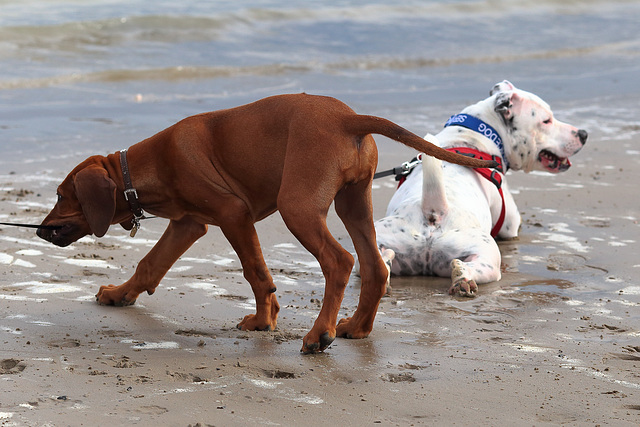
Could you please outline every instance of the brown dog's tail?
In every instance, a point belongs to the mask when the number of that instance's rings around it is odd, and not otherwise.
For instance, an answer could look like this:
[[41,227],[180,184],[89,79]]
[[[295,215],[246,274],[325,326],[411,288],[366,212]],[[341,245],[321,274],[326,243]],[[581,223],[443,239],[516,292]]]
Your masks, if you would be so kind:
[[356,135],[379,134],[402,143],[418,151],[437,158],[441,160],[473,168],[494,168],[498,166],[497,162],[476,159],[466,156],[450,152],[439,147],[396,124],[386,119],[378,117],[365,115],[349,115],[345,117],[343,124],[346,132]]

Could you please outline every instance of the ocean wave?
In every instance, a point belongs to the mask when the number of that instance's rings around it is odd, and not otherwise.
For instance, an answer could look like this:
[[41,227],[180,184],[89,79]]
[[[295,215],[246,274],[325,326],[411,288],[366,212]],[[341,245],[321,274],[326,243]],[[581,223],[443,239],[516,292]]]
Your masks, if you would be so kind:
[[29,78],[0,81],[0,90],[31,89],[93,82],[112,83],[139,81],[173,81],[228,78],[252,76],[275,76],[289,74],[304,74],[314,72],[332,74],[351,71],[406,70],[462,65],[495,64],[524,61],[549,60],[601,54],[614,55],[618,52],[626,55],[628,51],[636,51],[640,46],[640,41],[612,43],[589,47],[557,49],[556,50],[518,53],[507,53],[499,55],[431,58],[423,57],[363,56],[353,56],[341,60],[330,62],[313,61],[294,63],[275,63],[247,66],[182,66],[136,69],[116,69],[82,73],[74,73],[38,78]]
[[[285,7],[278,3],[272,7],[239,7],[235,10],[207,10],[201,7],[196,14],[190,14],[184,10],[165,10],[162,15],[145,14],[145,11],[121,7],[109,12],[111,17],[98,20],[88,18],[95,15],[81,9],[77,14],[59,14],[55,21],[47,24],[13,25],[10,20],[0,20],[0,52],[5,54],[31,48],[53,51],[86,51],[94,48],[123,45],[133,41],[161,43],[173,43],[216,40],[227,36],[235,31],[255,30],[260,27],[285,23],[324,22],[401,22],[405,19],[420,18],[428,21],[441,19],[466,21],[488,14],[495,20],[510,14],[532,14],[537,10],[541,12],[578,13],[585,10],[592,13],[599,8],[609,8],[638,2],[630,0],[613,1],[601,0],[523,0],[516,2],[509,0],[479,0],[424,2],[415,0],[398,4],[376,4],[333,6],[320,3],[311,8],[302,2]],[[44,10],[55,7],[58,2],[52,1],[39,5]],[[123,14],[112,16],[121,10],[130,10],[131,15]],[[15,18],[13,22],[30,21],[26,18],[21,19]],[[24,7],[24,14],[32,12],[28,7]],[[0,1],[0,16],[5,7]],[[77,16],[75,21],[71,21],[67,16]]]
[[219,37],[231,23],[224,18],[189,17],[169,16],[142,16],[144,17],[119,18],[97,21],[88,21],[38,26],[13,26],[0,28],[0,47],[6,54],[11,49],[18,53],[23,49],[38,49],[44,51],[81,52],[100,47],[106,48],[119,45],[125,45],[133,41],[152,41],[158,43],[209,40]]
[[304,66],[280,64],[272,64],[249,67],[233,67],[229,66],[197,67],[181,66],[160,68],[138,69],[124,69],[110,70],[87,73],[78,73],[40,78],[0,81],[0,90],[25,89],[31,89],[91,82],[104,82],[151,81],[156,80],[173,81],[203,79],[211,79],[258,75],[266,76],[297,72],[310,72],[311,66]]

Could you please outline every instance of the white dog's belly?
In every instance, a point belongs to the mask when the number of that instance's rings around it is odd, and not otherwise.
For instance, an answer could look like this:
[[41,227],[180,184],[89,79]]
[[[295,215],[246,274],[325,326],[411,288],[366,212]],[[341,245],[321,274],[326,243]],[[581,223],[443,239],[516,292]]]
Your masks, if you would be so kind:
[[[496,244],[480,227],[459,227],[449,228],[431,225],[424,222],[419,224],[406,221],[407,217],[399,216],[389,216],[376,222],[377,241],[380,248],[391,249],[396,253],[391,266],[391,274],[405,276],[418,275],[448,277],[451,273],[451,261],[455,259],[468,260],[484,247]],[[415,210],[419,212],[419,205]]]
[[[394,254],[390,267],[391,274],[404,276],[417,275],[451,277],[452,284],[448,292],[466,296],[474,296],[478,285],[501,279],[500,265],[501,261],[499,249],[489,231],[493,226],[493,217],[499,215],[503,199],[495,186],[473,170],[446,163],[428,161],[413,171],[393,196],[388,208],[387,216],[375,223],[379,248],[392,250]],[[511,196],[507,193],[505,224],[509,228],[519,217]]]
[[[419,205],[405,206],[401,215],[388,216],[375,223],[378,244],[380,248],[392,249],[397,254],[391,266],[391,273],[395,275],[433,275],[431,268],[432,255],[431,244],[441,231],[423,221]],[[413,212],[407,215],[408,207],[414,207]]]
[[391,267],[391,274],[399,275],[451,276],[451,260],[456,259],[469,259],[478,249],[477,241],[481,245],[493,244],[492,239],[487,239],[482,230],[491,226],[491,217],[487,199],[479,180],[473,171],[445,163],[443,171],[447,198],[449,205],[448,212],[434,223],[430,223],[424,213],[423,196],[423,191],[422,166],[417,166],[396,192],[389,203],[386,217],[379,220],[375,223],[378,244],[380,248],[392,249],[396,254]]

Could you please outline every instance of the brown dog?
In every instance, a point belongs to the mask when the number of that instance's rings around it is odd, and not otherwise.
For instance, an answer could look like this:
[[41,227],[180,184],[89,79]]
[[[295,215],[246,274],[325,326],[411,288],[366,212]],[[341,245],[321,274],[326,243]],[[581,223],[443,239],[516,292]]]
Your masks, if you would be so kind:
[[[342,102],[332,98],[298,94],[269,97],[244,106],[192,116],[131,147],[126,151],[105,156],[92,156],[77,166],[58,187],[58,201],[41,225],[61,225],[59,230],[38,229],[38,236],[59,246],[65,246],[88,234],[103,236],[111,224],[119,223],[128,230],[137,225],[133,211],[140,215],[139,205],[151,214],[170,219],[168,227],[156,245],[140,262],[133,276],[121,286],[102,286],[97,295],[98,303],[109,305],[131,305],[143,291],[153,294],[161,279],[180,256],[207,231],[207,224],[218,225],[235,250],[242,264],[244,275],[255,295],[257,310],[256,315],[247,315],[237,326],[244,330],[274,330],[279,307],[275,294],[276,288],[264,261],[254,224],[278,210],[290,231],[319,261],[326,281],[323,305],[312,330],[304,337],[302,351],[308,353],[323,351],[336,337],[363,338],[371,332],[380,298],[384,295],[388,272],[376,245],[372,214],[371,182],[377,165],[377,149],[371,133],[381,134],[443,160],[473,167],[492,167],[492,163],[453,154],[436,147],[392,122],[378,117],[358,115]],[[359,259],[362,283],[359,305],[353,316],[336,323],[342,299],[354,262],[353,256],[341,247],[326,228],[326,216],[332,201],[352,239]]]

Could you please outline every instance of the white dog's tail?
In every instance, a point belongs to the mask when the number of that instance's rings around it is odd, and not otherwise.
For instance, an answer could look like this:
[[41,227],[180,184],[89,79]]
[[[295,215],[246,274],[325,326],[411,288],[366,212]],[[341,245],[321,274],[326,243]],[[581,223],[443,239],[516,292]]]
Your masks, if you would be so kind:
[[448,211],[448,205],[445,192],[442,161],[430,156],[422,156],[423,190],[422,205],[421,205],[423,213],[429,224],[434,225],[438,224]]

